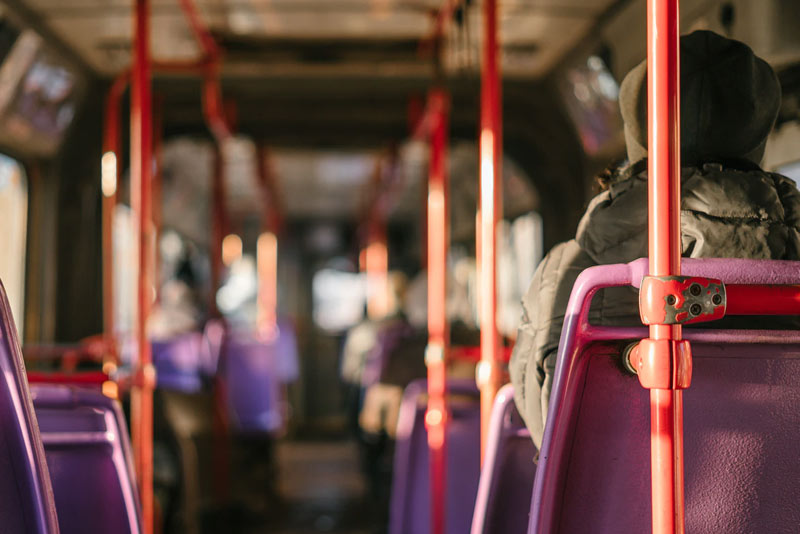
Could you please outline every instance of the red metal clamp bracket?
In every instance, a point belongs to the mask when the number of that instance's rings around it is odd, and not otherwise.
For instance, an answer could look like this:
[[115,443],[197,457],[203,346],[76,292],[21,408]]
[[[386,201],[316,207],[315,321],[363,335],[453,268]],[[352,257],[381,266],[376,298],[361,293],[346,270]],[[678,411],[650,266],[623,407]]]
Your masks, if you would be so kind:
[[643,323],[647,325],[665,325],[698,323],[721,319],[726,313],[726,293],[724,284],[720,280],[699,277],[677,276],[645,276],[642,282],[640,292],[640,315]]
[[157,386],[157,375],[155,366],[151,363],[146,364],[136,371],[132,377],[132,385],[136,387],[145,388],[152,390]]
[[692,371],[692,360],[690,343],[686,340],[665,340],[643,339],[626,356],[631,368],[636,372],[643,387],[649,389],[686,389],[690,386]]

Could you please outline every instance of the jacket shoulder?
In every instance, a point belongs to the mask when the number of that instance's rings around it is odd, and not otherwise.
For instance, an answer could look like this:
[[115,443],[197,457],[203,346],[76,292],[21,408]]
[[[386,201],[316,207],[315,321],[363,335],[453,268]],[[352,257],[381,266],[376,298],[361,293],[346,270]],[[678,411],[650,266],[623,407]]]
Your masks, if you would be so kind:
[[530,329],[536,338],[535,347],[536,352],[547,351],[557,347],[561,327],[574,282],[583,270],[595,264],[589,256],[581,247],[575,239],[555,246],[540,264],[523,299],[523,311],[522,324]]
[[538,446],[541,441],[548,396],[562,325],[573,284],[582,270],[595,264],[575,239],[558,245],[551,250],[540,264],[523,299],[523,313],[509,368],[512,381],[515,387],[515,399],[519,410]]
[[797,184],[791,179],[783,175],[776,173],[768,173],[769,177],[772,179],[780,199],[785,211],[784,219],[786,223],[800,228],[800,190],[798,190]]

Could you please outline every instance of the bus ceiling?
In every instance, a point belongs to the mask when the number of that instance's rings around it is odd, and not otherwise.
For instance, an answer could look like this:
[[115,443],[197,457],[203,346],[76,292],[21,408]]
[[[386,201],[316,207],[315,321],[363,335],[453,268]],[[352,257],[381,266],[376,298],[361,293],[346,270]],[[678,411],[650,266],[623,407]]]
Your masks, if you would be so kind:
[[[473,139],[477,123],[474,107],[480,63],[480,2],[475,0],[406,0],[398,2],[297,0],[246,2],[197,0],[198,17],[225,55],[221,68],[224,93],[238,105],[239,130],[256,138],[269,138],[272,144],[308,147],[382,147],[408,134],[406,110],[409,94],[424,94],[434,74],[436,50],[453,98],[452,130],[454,138]],[[630,44],[644,40],[643,0],[566,0],[555,2],[502,2],[499,25],[501,66],[506,98],[513,109],[554,98],[549,86],[570,83],[571,73],[595,55],[604,61],[611,77],[617,80],[643,57],[643,49]],[[48,0],[12,0],[5,2],[4,17],[23,29],[31,29],[42,39],[57,63],[75,76],[76,87],[92,79],[110,79],[131,66],[131,3],[55,2]],[[771,0],[763,2],[683,0],[681,25],[687,31],[705,27],[749,42],[759,54],[781,69],[800,58],[799,38],[790,22],[797,19],[797,3],[790,0]],[[206,52],[186,18],[182,1],[155,2],[152,8],[152,52],[155,63],[193,62],[203,58]],[[203,131],[203,118],[198,112],[198,78],[181,73],[156,73],[155,92],[165,96],[165,136]],[[533,108],[529,114],[542,123],[555,123],[558,119]],[[450,6],[452,16],[443,28],[436,15],[443,6]],[[507,117],[507,129],[515,131],[517,122],[531,117]],[[604,156],[620,147],[619,141],[597,149]],[[41,156],[51,153],[57,141],[35,151]],[[439,30],[444,37],[440,47],[433,46],[432,37]],[[580,131],[581,117],[569,116]],[[310,118],[308,108],[318,111]]]
[[[441,49],[444,70],[450,75],[478,74],[480,59],[480,1],[471,0],[424,0],[389,2],[354,0],[333,3],[320,0],[284,0],[269,2],[197,1],[198,14],[225,54],[225,76],[240,78],[352,77],[430,78],[432,47],[425,44],[437,30],[445,36]],[[644,35],[640,23],[645,3],[641,0],[565,0],[556,2],[503,2],[500,22],[502,71],[505,78],[534,79],[550,74],[574,52],[582,53],[600,43],[606,43],[618,60],[613,72],[617,76],[642,59],[642,51],[628,45]],[[130,3],[65,3],[48,0],[7,0],[7,12],[59,49],[63,49],[68,60],[108,78],[130,66],[131,12]],[[790,0],[770,0],[762,2],[683,0],[682,22],[686,31],[703,27],[747,40],[762,56],[779,65],[797,60],[797,36],[790,22],[798,6]],[[152,12],[152,54],[155,62],[189,61],[200,58],[204,51],[183,14],[182,1],[155,2]],[[452,17],[442,29],[436,15],[443,6],[452,6]]]

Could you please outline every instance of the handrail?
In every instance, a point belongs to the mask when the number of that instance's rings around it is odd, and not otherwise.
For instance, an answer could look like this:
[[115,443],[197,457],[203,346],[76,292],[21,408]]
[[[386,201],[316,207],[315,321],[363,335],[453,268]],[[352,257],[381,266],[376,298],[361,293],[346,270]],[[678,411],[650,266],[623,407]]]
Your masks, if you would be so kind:
[[69,344],[27,344],[22,347],[24,360],[34,362],[53,362],[60,361],[60,369],[65,372],[74,371],[80,362],[92,362],[98,364],[103,364],[103,372],[107,374],[116,369],[116,365],[110,367],[105,365],[108,360],[108,354],[114,349],[113,344],[104,334],[84,339],[81,343]]
[[[102,208],[103,232],[103,292],[104,314],[104,335],[110,344],[104,364],[104,369],[111,369],[119,364],[119,349],[116,337],[114,317],[113,238],[113,214],[118,198],[118,179],[121,174],[121,156],[120,125],[121,101],[127,87],[132,81],[133,69],[126,69],[117,75],[113,81],[105,102],[104,133],[104,155],[108,161],[113,162],[114,178],[113,189],[108,187],[103,197]],[[142,415],[132,419],[132,436],[137,458],[137,473],[148,472],[138,458],[152,457],[152,437],[149,446],[145,444],[148,431],[152,436],[152,408],[148,410],[147,403],[152,404],[152,386],[155,380],[154,368],[148,363],[144,363],[135,371],[136,376],[130,380],[117,380],[118,389],[123,390],[131,386],[142,389],[141,398],[139,393],[133,393],[134,397],[140,398],[144,404],[136,411]],[[199,61],[183,62],[150,62],[150,71],[173,73],[208,73],[210,63],[204,58]],[[152,486],[140,475],[140,490],[142,494],[143,515],[145,527],[152,529],[152,496],[146,496]],[[131,170],[133,171],[133,150],[132,153]],[[150,166],[146,164],[142,166],[149,171]],[[106,155],[113,154],[113,158]]]
[[[383,226],[392,208],[391,199],[392,193],[396,192],[401,183],[403,176],[398,170],[398,161],[399,157],[397,145],[392,144],[377,156],[373,173],[365,188],[366,190],[361,208],[363,213],[362,231],[369,233],[375,230],[375,226]],[[367,241],[371,237],[367,235]]]
[[134,383],[131,393],[131,423],[136,471],[139,477],[142,507],[143,529],[145,534],[152,534],[154,527],[153,463],[153,391],[155,383],[155,375],[146,328],[151,304],[151,283],[149,274],[152,235],[151,230],[152,121],[151,95],[150,34],[150,0],[135,0],[133,65],[131,83],[131,202],[138,219],[138,281],[136,305],[136,316],[137,365]]
[[205,68],[203,90],[203,109],[206,122],[214,137],[220,142],[232,136],[233,130],[225,117],[222,95],[219,79],[219,73],[221,64],[222,52],[202,19],[196,5],[193,0],[180,0],[180,4],[194,36],[204,53],[205,63]]
[[271,156],[270,152],[266,146],[260,143],[256,145],[257,163],[257,185],[260,190],[262,197],[262,206],[263,210],[267,215],[262,219],[262,229],[278,234],[282,232],[285,222],[285,208],[281,194],[279,180],[271,164]]
[[[562,482],[570,451],[565,445],[570,431],[569,422],[576,406],[569,398],[572,377],[580,363],[578,356],[587,344],[599,341],[641,340],[648,332],[647,327],[613,327],[592,325],[589,318],[592,298],[602,289],[611,287],[638,286],[648,271],[648,261],[645,257],[626,264],[594,266],[583,271],[573,285],[560,337],[549,410],[534,485],[534,494],[531,506],[530,533],[547,533],[556,531],[561,512],[559,503],[563,496]],[[686,258],[682,260],[682,271],[689,276],[720,279],[728,289],[743,285],[764,288],[782,287],[796,295],[792,316],[800,314],[800,292],[797,262],[731,259],[696,259]],[[693,342],[706,343],[797,343],[800,338],[799,331],[754,330],[711,330],[687,329],[684,335]],[[735,290],[728,294],[728,304],[747,316],[756,313],[756,309],[746,309],[747,303],[733,303],[738,297]],[[785,310],[776,308],[773,312],[781,315]],[[751,302],[754,307],[762,303]]]
[[114,333],[113,252],[113,214],[121,165],[120,128],[120,105],[126,86],[131,82],[131,203],[139,217],[139,277],[136,333],[139,357],[135,375],[132,379],[132,437],[136,467],[140,480],[144,533],[153,533],[152,452],[152,400],[155,378],[145,327],[149,310],[150,278],[148,271],[152,227],[150,223],[151,197],[152,118],[150,80],[152,71],[198,73],[204,74],[203,97],[203,113],[210,130],[219,144],[233,134],[224,117],[222,99],[218,76],[221,53],[210,34],[203,25],[192,0],[181,0],[181,4],[193,30],[205,52],[201,61],[183,62],[153,62],[149,55],[149,0],[136,0],[134,11],[134,58],[133,67],[122,72],[115,79],[106,99],[104,125],[104,154],[113,153],[114,182],[113,193],[109,187],[103,197],[103,267],[104,334],[111,344],[111,363],[117,366],[119,353]]
[[92,371],[76,373],[58,373],[29,371],[27,374],[28,382],[31,383],[88,385],[101,386],[110,380],[109,374],[99,371]]
[[465,0],[443,0],[443,5],[434,14],[433,28],[430,35],[423,39],[420,44],[420,51],[427,51],[431,49],[435,49],[447,30],[454,17],[456,11],[465,4]]
[[425,419],[428,435],[430,466],[431,534],[444,534],[446,519],[446,490],[447,426],[449,415],[447,401],[447,364],[449,349],[449,329],[446,304],[447,292],[447,261],[449,245],[449,198],[448,155],[449,120],[450,97],[444,89],[438,88],[431,90],[427,103],[431,111],[430,152],[428,182],[427,217],[428,333],[429,337],[425,357],[427,367],[428,405]]
[[213,58],[219,58],[221,54],[220,50],[201,17],[193,0],[180,0],[181,8],[195,38],[208,57]]
[[494,399],[501,385],[501,372],[499,360],[500,339],[496,323],[497,297],[497,274],[496,265],[497,243],[497,225],[502,216],[502,129],[500,61],[497,34],[498,29],[497,0],[485,0],[483,4],[483,58],[481,72],[481,96],[480,159],[480,199],[476,250],[480,289],[480,322],[482,358],[475,375],[481,392],[481,459],[484,455]]
[[[679,0],[648,0],[647,18],[648,26],[647,67],[648,97],[648,143],[649,273],[654,279],[681,275],[680,189],[680,83]],[[682,534],[684,530],[683,419],[683,402],[682,389],[689,386],[691,357],[688,341],[683,341],[681,324],[651,324],[649,338],[642,341],[640,352],[645,350],[644,346],[652,347],[651,358],[642,358],[643,364],[639,374],[643,386],[650,389],[651,427],[652,524],[654,534]],[[649,383],[641,378],[651,374],[649,370],[670,368],[672,378],[668,387],[661,383]],[[644,298],[640,305],[644,318],[646,309]]]
[[[202,101],[204,119],[216,142],[214,158],[212,217],[212,232],[211,259],[212,289],[210,293],[210,309],[212,317],[219,317],[215,295],[220,283],[222,270],[221,259],[222,241],[229,225],[225,199],[226,195],[224,149],[225,142],[233,136],[233,128],[226,119],[220,81],[220,72],[222,52],[201,17],[193,0],[180,0],[180,4],[194,35],[204,52],[204,74]],[[214,383],[214,451],[216,467],[215,472],[215,492],[217,500],[221,502],[227,499],[229,488],[229,474],[226,461],[228,455],[227,438],[229,423],[227,419],[226,394],[222,380],[218,377]]]

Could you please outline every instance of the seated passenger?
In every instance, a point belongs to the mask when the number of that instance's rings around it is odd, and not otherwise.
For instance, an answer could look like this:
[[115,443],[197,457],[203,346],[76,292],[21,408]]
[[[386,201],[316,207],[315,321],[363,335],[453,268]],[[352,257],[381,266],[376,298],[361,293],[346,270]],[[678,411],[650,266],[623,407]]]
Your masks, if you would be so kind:
[[[697,258],[723,257],[800,260],[800,194],[792,180],[759,168],[767,138],[777,117],[781,96],[778,80],[772,68],[744,44],[707,31],[698,31],[681,38],[681,107],[682,209],[681,216],[683,256]],[[541,444],[563,320],[573,284],[582,270],[595,265],[628,262],[648,255],[647,188],[647,73],[644,61],[628,74],[621,85],[620,100],[629,164],[611,173],[606,189],[592,200],[579,225],[575,239],[554,247],[539,266],[523,303],[522,321],[510,366],[517,404],[538,448]],[[640,325],[636,292],[630,288],[613,288],[600,292],[594,299],[590,319],[594,324]]]

